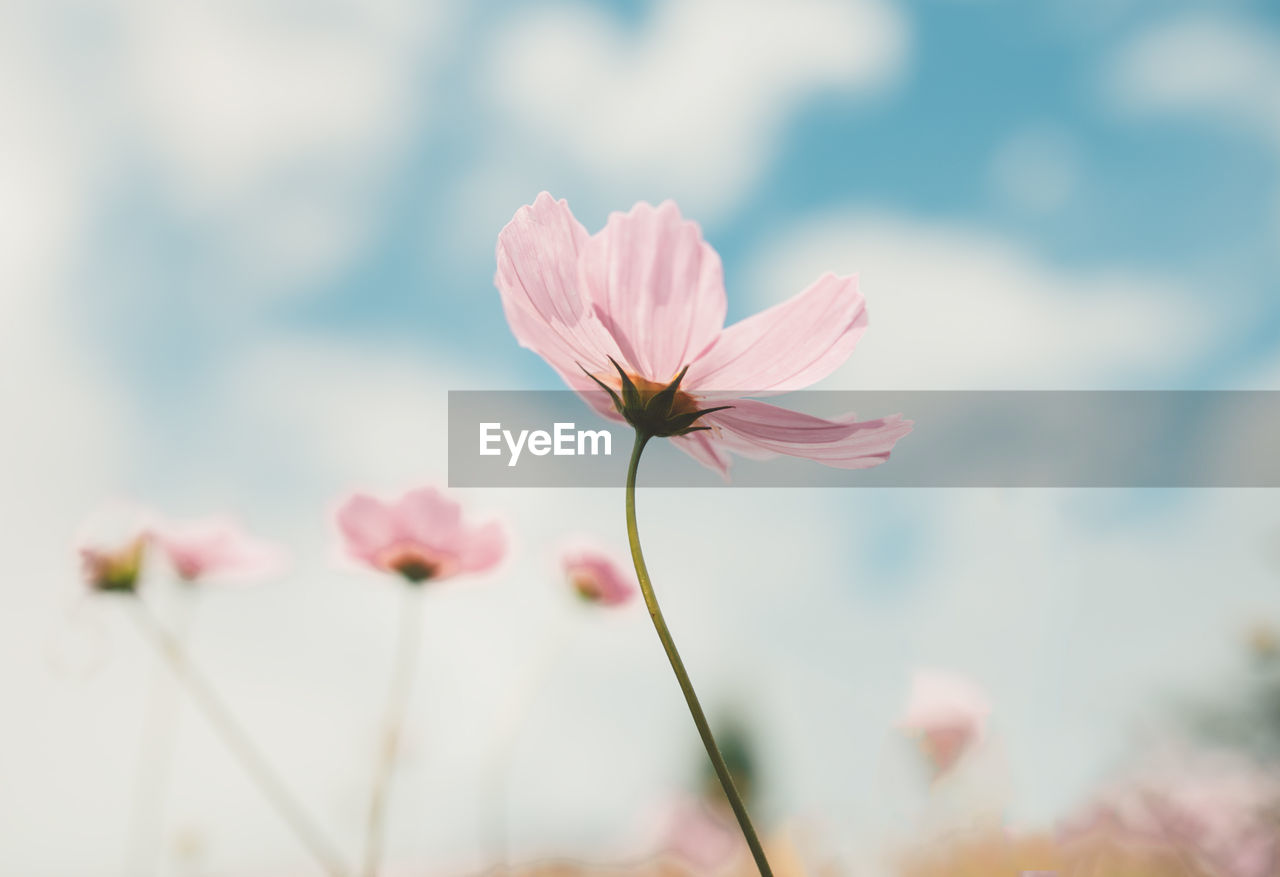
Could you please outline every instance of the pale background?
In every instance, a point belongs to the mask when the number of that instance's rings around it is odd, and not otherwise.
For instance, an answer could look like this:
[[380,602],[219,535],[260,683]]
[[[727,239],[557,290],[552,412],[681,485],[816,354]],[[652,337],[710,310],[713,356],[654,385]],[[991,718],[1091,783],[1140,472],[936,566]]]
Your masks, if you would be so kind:
[[[491,283],[497,230],[542,188],[568,200],[589,229],[639,199],[675,198],[724,256],[732,320],[793,294],[824,269],[861,272],[871,330],[827,388],[1280,388],[1280,16],[1264,1],[760,0],[541,3],[302,0],[5,0],[0,12],[0,874],[129,876],[129,805],[154,662],[114,604],[82,600],[71,545],[84,519],[110,499],[139,502],[173,516],[232,513],[292,553],[289,572],[259,589],[206,590],[193,631],[196,656],[326,826],[354,853],[395,626],[395,584],[335,566],[331,508],[352,487],[389,493],[444,479],[446,390],[555,388],[554,374],[511,339]],[[1266,491],[699,491],[644,494],[640,509],[653,572],[695,678],[713,706],[737,705],[758,735],[765,823],[806,817],[852,837],[875,811],[885,764],[902,745],[892,728],[914,669],[936,665],[969,674],[989,691],[1010,774],[1009,820],[1039,826],[1068,811],[1147,734],[1158,733],[1179,699],[1228,691],[1246,670],[1242,637],[1256,621],[1280,621],[1280,507]],[[500,572],[430,594],[422,673],[390,830],[394,859],[439,870],[482,864],[497,805],[492,774],[507,720],[535,689],[516,747],[507,808],[514,852],[617,856],[645,849],[647,819],[698,777],[698,744],[643,612],[581,618],[560,593],[554,547],[576,532],[624,549],[620,491],[473,491],[460,496],[474,514],[508,520],[514,547]],[[305,858],[193,712],[183,713],[161,852],[167,873],[309,873]],[[540,681],[532,671],[547,650],[560,652]]]

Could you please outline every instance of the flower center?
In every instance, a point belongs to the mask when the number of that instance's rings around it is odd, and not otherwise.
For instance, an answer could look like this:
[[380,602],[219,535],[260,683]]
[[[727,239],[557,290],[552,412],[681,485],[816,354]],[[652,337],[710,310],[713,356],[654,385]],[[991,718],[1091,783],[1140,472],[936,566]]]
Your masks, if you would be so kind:
[[573,571],[568,576],[570,585],[581,599],[588,602],[597,602],[601,597],[601,587],[596,577],[588,572],[582,571]]
[[[646,405],[658,394],[671,385],[665,384],[627,373],[629,378],[639,393],[640,402]],[[678,415],[696,412],[698,408],[697,400],[687,392],[678,389],[673,393],[670,409],[670,415]]]
[[142,537],[137,537],[120,548],[104,551],[92,549],[82,549],[82,559],[86,578],[92,587],[105,592],[130,592],[135,590],[141,570],[146,542]]
[[695,431],[712,429],[710,426],[695,424],[702,416],[731,406],[722,406],[699,410],[697,400],[690,394],[681,390],[680,385],[687,371],[686,365],[670,383],[666,385],[627,373],[616,361],[610,359],[618,375],[620,389],[616,390],[597,375],[587,372],[588,376],[608,393],[616,409],[638,432],[653,437],[664,437],[684,435]]
[[380,560],[383,567],[400,575],[410,583],[418,584],[439,576],[443,565],[439,560],[428,556],[424,551],[415,546],[399,545],[389,549]]

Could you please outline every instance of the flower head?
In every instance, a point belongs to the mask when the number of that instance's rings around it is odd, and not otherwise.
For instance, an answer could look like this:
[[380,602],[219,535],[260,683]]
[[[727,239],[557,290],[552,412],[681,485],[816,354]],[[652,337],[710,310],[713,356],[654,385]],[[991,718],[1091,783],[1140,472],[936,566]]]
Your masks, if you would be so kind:
[[267,574],[279,565],[281,553],[273,547],[252,539],[234,522],[216,518],[197,521],[159,524],[152,530],[151,535],[155,543],[181,578],[189,583],[211,579],[245,579]]
[[79,548],[84,579],[91,589],[101,592],[133,593],[137,588],[148,541],[144,534],[139,534],[120,544],[108,547],[83,545]]
[[941,671],[920,671],[914,675],[906,708],[899,722],[899,728],[917,736],[937,778],[946,774],[973,745],[982,738],[990,708],[988,700],[976,684],[959,675]]
[[613,213],[602,231],[590,236],[566,205],[545,193],[519,211],[498,236],[496,282],[509,324],[520,343],[540,355],[605,417],[625,420],[649,436],[669,436],[700,463],[727,474],[730,451],[753,457],[784,455],[804,457],[838,468],[864,468],[880,464],[912,426],[898,415],[859,423],[849,416],[829,421],[746,398],[801,389],[828,375],[846,360],[867,325],[866,312],[855,278],[826,274],[794,298],[725,328],[726,300],[719,257],[703,240],[697,223],[685,220],[674,203],[638,204],[627,214]]
[[566,550],[562,556],[562,565],[567,582],[584,601],[607,606],[618,606],[629,602],[639,590],[634,575],[624,569],[605,553],[590,548]]
[[431,487],[410,491],[392,503],[362,494],[356,494],[347,499],[338,511],[337,520],[348,553],[354,558],[378,570],[398,574],[411,583],[439,580],[463,573],[487,571],[500,561],[505,551],[505,536],[497,521],[474,527],[463,523],[460,506]]

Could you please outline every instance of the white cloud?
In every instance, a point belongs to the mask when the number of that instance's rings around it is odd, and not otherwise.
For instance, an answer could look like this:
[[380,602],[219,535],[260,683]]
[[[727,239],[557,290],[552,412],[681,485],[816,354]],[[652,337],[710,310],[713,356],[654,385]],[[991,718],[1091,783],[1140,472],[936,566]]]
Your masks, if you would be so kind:
[[1116,62],[1113,86],[1119,99],[1130,108],[1143,111],[1192,112],[1257,127],[1270,136],[1280,138],[1280,44],[1259,25],[1218,17],[1196,17],[1172,20],[1144,34],[1123,50]]
[[143,128],[144,146],[155,150],[180,193],[199,206],[239,198],[301,162],[322,166],[361,167],[384,153],[402,132],[411,84],[408,67],[430,31],[437,5],[400,2],[344,2],[318,7],[228,2],[181,4],[136,0],[122,9],[125,32],[120,48],[128,97]]
[[500,104],[533,133],[615,186],[620,177],[631,184],[660,186],[702,214],[727,208],[749,187],[776,147],[781,124],[800,99],[821,88],[858,92],[880,88],[902,68],[907,52],[907,27],[897,10],[881,0],[800,0],[783,4],[762,0],[662,0],[633,37],[606,14],[579,3],[523,15],[508,25],[494,46],[491,82]]
[[257,288],[286,290],[341,268],[368,243],[376,212],[390,185],[389,172],[433,103],[429,75],[450,22],[442,2],[340,0],[327,4],[253,3],[230,0],[179,5],[153,0],[121,0],[111,9],[109,35],[100,51],[99,92],[111,95],[105,106],[85,109],[101,123],[103,143],[115,146],[110,157],[126,166],[140,166],[180,217],[201,230],[207,244]]
[[[1167,113],[1197,116],[1248,131],[1269,140],[1280,163],[1280,40],[1260,23],[1218,16],[1196,16],[1172,20],[1145,33],[1125,48],[1115,60],[1110,84],[1119,105],[1135,113]],[[1280,210],[1277,210],[1277,229],[1280,233]]]
[[1070,270],[1053,267],[998,235],[962,225],[899,216],[870,214],[821,216],[796,227],[765,250],[749,276],[760,307],[785,299],[827,271],[858,274],[870,316],[870,328],[847,364],[831,383],[875,389],[1142,389],[1169,385],[1214,336],[1215,326],[1204,300],[1176,283],[1115,268]]

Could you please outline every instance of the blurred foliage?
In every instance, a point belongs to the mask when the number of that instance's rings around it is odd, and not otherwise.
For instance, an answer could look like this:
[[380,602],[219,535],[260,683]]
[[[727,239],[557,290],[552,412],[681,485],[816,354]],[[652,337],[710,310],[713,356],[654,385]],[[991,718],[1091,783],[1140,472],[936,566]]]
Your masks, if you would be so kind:
[[1249,654],[1249,665],[1242,678],[1228,682],[1213,696],[1181,703],[1177,708],[1178,715],[1194,738],[1210,744],[1236,749],[1262,760],[1280,760],[1280,631],[1270,624],[1259,623],[1247,632],[1243,642]]
[[[758,789],[758,771],[756,749],[752,735],[744,719],[737,715],[731,715],[713,731],[722,755],[733,779],[735,786],[749,810],[754,806]],[[700,789],[703,796],[718,807],[728,807],[728,802],[710,762],[699,753],[701,766]]]

